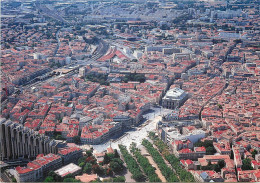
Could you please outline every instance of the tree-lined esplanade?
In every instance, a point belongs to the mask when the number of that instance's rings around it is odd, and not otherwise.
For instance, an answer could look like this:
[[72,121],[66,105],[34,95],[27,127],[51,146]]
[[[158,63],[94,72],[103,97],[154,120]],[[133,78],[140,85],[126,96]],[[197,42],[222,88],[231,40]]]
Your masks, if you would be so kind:
[[125,162],[126,162],[127,168],[128,168],[132,175],[132,177],[135,181],[140,182],[145,181],[145,177],[140,168],[140,167],[137,162],[133,157],[128,151],[125,146],[121,145],[119,145],[119,148],[121,153],[123,157]]
[[144,139],[142,143],[142,144],[147,150],[160,169],[162,173],[168,182],[178,182],[179,180],[178,178],[171,168],[168,166],[167,165],[164,160],[160,153],[158,152],[148,140]]
[[147,177],[149,182],[161,182],[161,181],[158,176],[155,172],[155,168],[150,164],[148,159],[141,154],[140,149],[137,148],[133,146],[131,149],[131,150],[135,157],[141,167],[143,171],[146,175]]

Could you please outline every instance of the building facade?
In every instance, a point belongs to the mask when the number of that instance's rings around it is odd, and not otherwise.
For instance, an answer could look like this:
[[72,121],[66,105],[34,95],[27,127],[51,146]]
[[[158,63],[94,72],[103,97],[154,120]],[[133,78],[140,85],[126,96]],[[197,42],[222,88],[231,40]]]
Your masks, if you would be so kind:
[[7,161],[20,159],[27,158],[33,158],[37,156],[39,154],[57,153],[57,145],[58,145],[55,140],[52,140],[47,137],[43,135],[40,135],[32,130],[22,126],[21,124],[15,123],[9,120],[1,119],[0,122],[0,142],[1,160],[3,161],[7,160]]
[[61,167],[62,165],[62,158],[59,156],[51,153],[45,156],[42,154],[41,154],[33,161],[28,163],[26,167],[21,167],[19,166],[15,168],[14,177],[16,178],[17,182],[35,182],[43,179],[48,173],[48,172],[56,169]]
[[58,156],[59,154],[62,158],[63,164],[66,165],[73,162],[77,162],[79,158],[81,158],[83,156],[82,149],[81,149],[77,147],[68,147],[64,148],[60,148],[58,152]]
[[175,108],[180,106],[186,101],[188,97],[187,93],[183,92],[185,91],[179,88],[175,88],[170,90],[169,90],[163,98],[162,101],[162,105],[164,108],[171,109],[175,109]]

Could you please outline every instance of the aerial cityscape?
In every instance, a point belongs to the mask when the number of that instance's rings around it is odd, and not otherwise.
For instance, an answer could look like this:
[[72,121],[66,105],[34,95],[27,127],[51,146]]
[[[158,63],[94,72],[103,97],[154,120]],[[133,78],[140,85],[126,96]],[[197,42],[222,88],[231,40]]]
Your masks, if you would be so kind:
[[0,182],[260,182],[260,0],[1,0],[1,56],[0,155]]

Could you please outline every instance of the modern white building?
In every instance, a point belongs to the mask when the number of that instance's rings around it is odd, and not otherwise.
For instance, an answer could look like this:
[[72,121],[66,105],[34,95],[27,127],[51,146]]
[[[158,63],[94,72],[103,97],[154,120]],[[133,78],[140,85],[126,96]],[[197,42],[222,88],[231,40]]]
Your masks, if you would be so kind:
[[143,52],[136,50],[135,50],[133,54],[133,56],[137,58],[138,59],[142,57],[143,56]]
[[35,60],[39,60],[41,58],[41,54],[39,53],[33,53],[33,56]]
[[73,163],[71,163],[55,171],[54,172],[58,175],[62,177],[64,177],[69,174],[75,175],[79,173],[80,173],[81,169],[82,168]]
[[167,143],[173,142],[175,140],[182,140],[189,139],[193,144],[199,141],[200,140],[198,139],[205,138],[205,132],[203,130],[197,129],[191,132],[192,133],[185,134],[185,135],[180,133],[180,132],[177,128],[173,127],[164,127],[163,129],[162,127],[161,138],[162,140]]
[[81,77],[85,77],[86,73],[86,69],[87,68],[83,67],[79,69],[79,76]]

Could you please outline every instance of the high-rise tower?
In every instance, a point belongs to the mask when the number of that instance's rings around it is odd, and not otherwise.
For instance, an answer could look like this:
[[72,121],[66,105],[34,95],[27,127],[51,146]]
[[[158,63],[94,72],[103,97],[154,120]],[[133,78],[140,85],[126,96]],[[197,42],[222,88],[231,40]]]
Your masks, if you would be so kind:
[[55,140],[53,140],[46,136],[38,134],[38,132],[36,132],[26,127],[23,127],[21,124],[12,122],[12,121],[1,118],[0,121],[0,146],[1,160],[7,160],[7,161],[20,159],[27,158],[33,158],[37,156],[39,154],[57,153],[57,144]]

